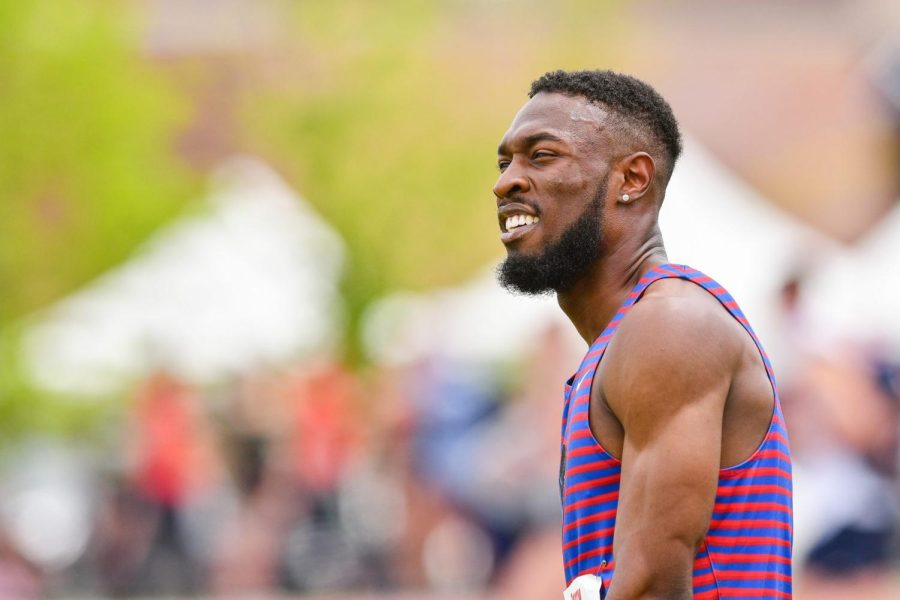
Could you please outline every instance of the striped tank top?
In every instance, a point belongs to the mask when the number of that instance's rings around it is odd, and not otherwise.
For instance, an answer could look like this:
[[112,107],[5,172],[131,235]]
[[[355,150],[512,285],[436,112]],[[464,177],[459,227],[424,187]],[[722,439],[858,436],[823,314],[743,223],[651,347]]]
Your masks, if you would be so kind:
[[720,470],[713,514],[706,537],[695,558],[693,569],[693,591],[695,599],[729,598],[733,599],[790,598],[792,591],[791,554],[793,533],[791,460],[787,436],[772,367],[757,337],[731,295],[708,276],[683,265],[665,264],[652,269],[637,284],[606,328],[590,347],[575,375],[567,382],[562,421],[562,457],[560,469],[560,487],[563,509],[563,558],[567,584],[581,574],[599,574],[603,580],[604,594],[614,576],[613,538],[617,509],[622,464],[604,449],[593,437],[588,420],[589,398],[594,374],[607,346],[625,315],[653,282],[667,278],[678,278],[690,281],[704,288],[718,300],[751,336],[761,355],[775,396],[773,416],[765,438],[752,456],[738,465]]

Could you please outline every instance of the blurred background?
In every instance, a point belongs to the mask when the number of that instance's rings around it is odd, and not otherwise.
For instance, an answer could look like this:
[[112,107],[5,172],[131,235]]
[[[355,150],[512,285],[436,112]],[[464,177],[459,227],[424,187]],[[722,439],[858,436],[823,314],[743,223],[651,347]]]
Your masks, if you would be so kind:
[[585,349],[551,298],[516,298],[497,288],[492,269],[502,258],[494,208],[495,149],[535,77],[554,68],[611,68],[634,74],[656,86],[674,107],[687,141],[661,217],[670,260],[690,264],[718,278],[739,299],[773,358],[795,451],[796,591],[800,598],[900,598],[898,453],[900,424],[900,6],[894,0],[714,2],[445,0],[441,2],[225,0],[33,0],[0,5],[0,598],[201,597],[227,595],[280,598],[552,598],[563,590],[556,472],[562,385]]

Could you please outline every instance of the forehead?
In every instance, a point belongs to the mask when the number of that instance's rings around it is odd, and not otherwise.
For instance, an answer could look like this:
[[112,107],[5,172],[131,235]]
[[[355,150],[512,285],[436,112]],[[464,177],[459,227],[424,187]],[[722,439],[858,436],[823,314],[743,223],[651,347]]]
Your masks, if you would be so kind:
[[566,141],[577,143],[588,143],[597,140],[604,129],[608,118],[608,112],[602,108],[579,96],[571,96],[558,93],[548,93],[542,92],[537,94],[524,105],[515,116],[501,143],[501,147],[510,146],[541,133],[550,133]]

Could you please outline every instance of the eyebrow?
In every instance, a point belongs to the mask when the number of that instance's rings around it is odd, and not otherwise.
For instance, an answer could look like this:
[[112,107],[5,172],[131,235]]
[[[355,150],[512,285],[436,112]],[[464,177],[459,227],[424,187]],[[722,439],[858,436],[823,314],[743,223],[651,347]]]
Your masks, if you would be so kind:
[[[526,147],[530,147],[541,141],[553,141],[562,143],[564,140],[555,134],[548,132],[539,132],[526,137],[524,141]],[[506,154],[507,147],[505,142],[501,142],[497,149],[497,154]]]

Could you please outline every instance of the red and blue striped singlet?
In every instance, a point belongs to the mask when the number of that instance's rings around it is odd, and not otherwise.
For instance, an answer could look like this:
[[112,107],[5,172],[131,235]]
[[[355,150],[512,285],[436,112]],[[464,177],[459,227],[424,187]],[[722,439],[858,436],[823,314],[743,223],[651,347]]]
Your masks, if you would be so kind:
[[606,348],[625,315],[653,282],[667,278],[679,278],[693,282],[713,294],[751,336],[761,355],[775,396],[773,416],[764,440],[751,457],[738,465],[720,470],[714,509],[707,534],[693,564],[693,592],[696,599],[728,598],[732,599],[791,598],[792,498],[791,462],[787,436],[771,364],[749,323],[729,293],[709,277],[686,266],[667,264],[652,269],[636,285],[607,327],[590,347],[577,372],[567,384],[562,422],[562,454],[560,481],[563,509],[563,555],[567,585],[577,576],[588,573],[601,575],[606,591],[614,575],[613,539],[622,465],[596,441],[589,427],[588,410],[593,377]]

